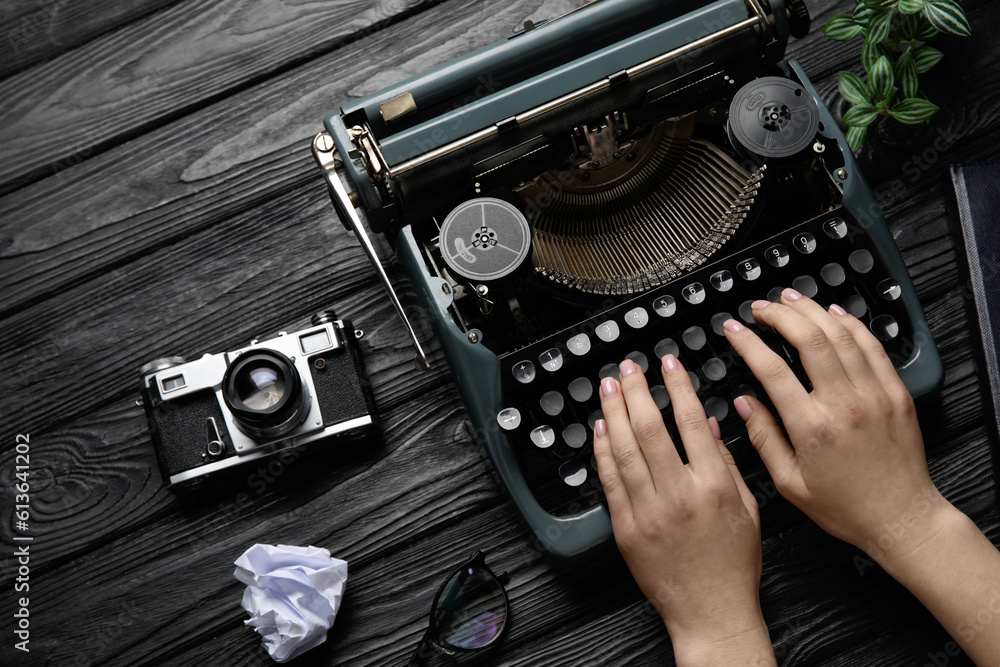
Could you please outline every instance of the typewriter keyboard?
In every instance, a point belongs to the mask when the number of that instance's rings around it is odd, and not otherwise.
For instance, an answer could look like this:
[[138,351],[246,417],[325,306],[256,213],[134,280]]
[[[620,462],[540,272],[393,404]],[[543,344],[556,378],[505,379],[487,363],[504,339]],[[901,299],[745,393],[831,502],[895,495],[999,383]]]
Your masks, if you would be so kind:
[[746,431],[731,402],[739,395],[752,394],[773,408],[756,379],[723,337],[723,322],[732,317],[752,328],[774,350],[785,357],[804,385],[810,388],[795,350],[775,332],[755,322],[750,304],[761,297],[777,302],[783,289],[789,286],[827,306],[835,302],[863,321],[882,342],[897,367],[908,359],[912,350],[912,329],[900,297],[902,288],[879,263],[872,239],[843,210],[835,210],[713,263],[502,358],[503,406],[496,417],[516,452],[525,479],[544,509],[556,516],[570,515],[586,507],[585,498],[602,498],[592,449],[594,423],[600,418],[599,381],[605,377],[618,377],[618,363],[627,357],[642,369],[675,443],[680,443],[660,369],[660,357],[673,353],[685,366],[708,414],[718,419],[726,443],[747,479],[766,479],[766,470],[746,437]]

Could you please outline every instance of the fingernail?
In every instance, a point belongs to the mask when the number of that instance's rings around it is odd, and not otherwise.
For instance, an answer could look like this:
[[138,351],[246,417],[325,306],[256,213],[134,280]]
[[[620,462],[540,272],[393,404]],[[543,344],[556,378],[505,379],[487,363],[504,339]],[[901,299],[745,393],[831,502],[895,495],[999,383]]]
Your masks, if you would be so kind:
[[724,322],[724,328],[728,331],[734,333],[738,332],[744,329],[744,326],[734,319],[729,319]]
[[605,378],[601,383],[601,393],[603,397],[608,397],[617,393],[617,384],[614,379],[610,378]]
[[751,305],[752,309],[755,310],[761,309],[770,304],[771,302],[767,300],[755,300]]
[[802,294],[792,288],[786,288],[782,291],[782,295],[790,301],[796,301],[802,298]]
[[607,426],[605,420],[599,419],[595,421],[594,429],[594,433],[596,437],[604,437],[607,433]]
[[830,306],[830,311],[835,315],[841,317],[846,316],[847,312],[841,307],[838,305],[834,304]]
[[737,412],[744,422],[748,421],[751,417],[753,413],[753,409],[745,397],[739,396],[734,401],[734,405]]
[[663,368],[666,373],[670,373],[674,371],[678,368],[678,363],[676,357],[672,354],[666,354],[662,359],[662,364]]
[[628,358],[620,363],[619,367],[620,371],[620,376],[623,378],[635,372],[637,368],[633,361]]
[[718,422],[716,418],[713,416],[708,418],[710,429],[715,439],[720,440],[722,439],[721,430]]

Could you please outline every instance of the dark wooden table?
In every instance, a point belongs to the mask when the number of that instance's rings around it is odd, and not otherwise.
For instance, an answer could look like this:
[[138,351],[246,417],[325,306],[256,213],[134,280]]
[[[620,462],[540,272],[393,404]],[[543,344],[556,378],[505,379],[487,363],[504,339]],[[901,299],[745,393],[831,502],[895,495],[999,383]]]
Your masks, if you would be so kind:
[[[509,571],[514,627],[493,664],[671,664],[671,647],[661,623],[619,564],[598,563],[575,574],[551,569],[494,480],[427,323],[419,323],[436,363],[431,373],[415,373],[408,339],[354,239],[336,221],[308,147],[324,115],[338,105],[509,34],[520,22],[554,16],[579,3],[568,0],[471,1],[363,0],[315,2],[172,0],[16,0],[4,2],[0,35],[0,469],[2,664],[269,664],[257,635],[243,626],[242,585],[232,577],[234,559],[255,542],[324,546],[351,564],[346,599],[328,641],[297,664],[403,665],[426,627],[431,599],[445,572],[479,548],[497,570]],[[245,477],[194,498],[165,490],[138,398],[138,367],[155,357],[222,352],[283,328],[331,305],[365,331],[362,345],[383,423],[382,438],[279,466],[250,465]],[[945,209],[947,164],[1000,156],[1000,50],[992,32],[1000,25],[1000,4],[965,0],[975,37],[939,41],[946,58],[926,78],[926,91],[943,111],[884,158],[868,159],[868,175],[916,283],[946,366],[945,389],[922,414],[931,472],[943,492],[1000,543],[1000,513],[970,335],[969,302]],[[964,658],[945,655],[950,637],[914,599],[857,551],[804,522],[765,542],[761,600],[781,664],[962,664]],[[835,71],[858,66],[859,42],[833,43],[819,32],[825,21],[854,2],[812,1],[813,33],[789,46],[830,104],[836,101]],[[26,534],[13,527],[15,434],[30,434],[30,521]],[[30,592],[15,595],[14,535],[30,535]],[[23,594],[30,599],[30,654],[14,651],[13,608]],[[389,270],[413,301],[398,263]]]

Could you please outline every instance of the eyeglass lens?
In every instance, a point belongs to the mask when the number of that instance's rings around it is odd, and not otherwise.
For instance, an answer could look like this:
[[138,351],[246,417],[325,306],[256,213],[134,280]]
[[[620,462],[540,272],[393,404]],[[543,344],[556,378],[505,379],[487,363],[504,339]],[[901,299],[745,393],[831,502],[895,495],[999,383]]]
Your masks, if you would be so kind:
[[492,575],[478,567],[467,567],[455,574],[446,583],[438,602],[434,620],[441,640],[454,647],[466,649],[481,648],[493,641],[501,631],[505,623],[506,611],[503,592],[499,583]]

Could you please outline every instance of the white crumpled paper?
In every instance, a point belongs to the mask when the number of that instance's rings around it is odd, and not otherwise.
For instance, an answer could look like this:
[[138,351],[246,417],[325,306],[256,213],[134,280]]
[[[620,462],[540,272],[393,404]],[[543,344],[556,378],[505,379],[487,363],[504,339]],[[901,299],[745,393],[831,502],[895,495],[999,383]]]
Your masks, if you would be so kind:
[[236,560],[235,577],[247,585],[241,604],[252,617],[244,623],[263,636],[263,645],[276,662],[285,662],[324,642],[338,612],[347,580],[347,562],[332,557],[326,548],[255,544]]

